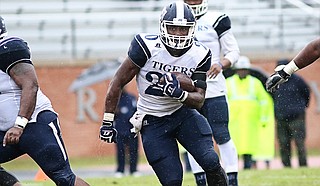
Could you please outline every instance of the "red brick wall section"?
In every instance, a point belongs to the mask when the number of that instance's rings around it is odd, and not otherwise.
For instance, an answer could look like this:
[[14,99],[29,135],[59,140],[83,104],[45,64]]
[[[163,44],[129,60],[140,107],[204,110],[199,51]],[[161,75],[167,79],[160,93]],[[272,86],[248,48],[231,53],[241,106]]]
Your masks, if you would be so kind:
[[[81,73],[86,67],[37,67],[37,73],[41,89],[51,100],[55,110],[59,113],[62,131],[65,144],[70,157],[83,157],[88,156],[97,157],[115,154],[115,148],[114,144],[107,144],[100,141],[98,137],[100,122],[93,122],[87,117],[84,123],[78,123],[76,119],[77,109],[76,94],[67,90],[72,83]],[[320,149],[320,132],[319,113],[316,113],[316,104],[314,95],[312,92],[311,103],[307,111],[307,148],[315,148]],[[95,111],[102,117],[105,95],[109,82],[108,80],[91,86],[90,87],[96,92],[97,98],[95,106]],[[304,77],[307,82],[315,81],[320,86],[320,78],[319,74],[320,70],[320,61],[298,72],[297,73]],[[253,61],[253,65],[261,68],[268,73],[272,74],[276,61],[265,61],[261,60],[259,61]],[[129,86],[129,91],[137,95],[137,93],[134,80]],[[142,148],[141,149],[141,153],[143,153]]]

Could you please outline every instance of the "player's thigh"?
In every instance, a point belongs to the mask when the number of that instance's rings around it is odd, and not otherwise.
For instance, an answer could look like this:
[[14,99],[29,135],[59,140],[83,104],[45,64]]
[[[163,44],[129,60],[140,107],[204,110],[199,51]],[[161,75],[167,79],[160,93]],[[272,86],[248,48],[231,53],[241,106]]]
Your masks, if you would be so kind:
[[20,142],[21,149],[25,151],[41,168],[49,177],[55,181],[73,183],[75,178],[75,177],[70,167],[66,150],[61,135],[60,129],[59,122],[57,118],[54,119],[54,113],[46,112],[39,115],[37,119],[37,123],[30,124],[26,127],[23,135]]
[[176,123],[172,120],[171,122],[166,120],[159,120],[155,117],[150,116],[146,116],[145,120],[148,124],[147,126],[143,126],[141,133],[142,141],[145,154],[147,159],[149,163],[152,167],[160,181],[162,185],[168,185],[177,181],[182,181],[183,171],[181,163],[179,157],[178,145],[174,135],[174,126]]
[[146,157],[150,164],[151,164],[158,161],[164,157],[170,156],[168,155],[169,151],[172,155],[172,152],[176,152],[178,148],[177,143],[173,134],[172,135],[173,130],[173,126],[171,126],[176,124],[174,122],[170,127],[170,122],[167,121],[160,118],[147,115],[144,120],[145,123],[148,123],[148,125],[142,127],[141,133],[141,137],[144,150],[145,151]]
[[207,121],[207,120],[203,115],[199,114],[196,110],[190,109],[186,115],[184,117],[177,134],[177,138],[181,144],[182,145],[190,152],[187,148],[191,148],[198,145],[207,143],[212,145],[213,147],[212,140],[212,132],[210,126]]
[[177,137],[179,141],[185,148],[195,159],[203,168],[208,170],[210,169],[214,169],[215,166],[219,164],[219,159],[214,149],[214,145],[212,136],[211,129],[206,119],[201,115],[195,111],[191,111],[185,119],[180,129]]

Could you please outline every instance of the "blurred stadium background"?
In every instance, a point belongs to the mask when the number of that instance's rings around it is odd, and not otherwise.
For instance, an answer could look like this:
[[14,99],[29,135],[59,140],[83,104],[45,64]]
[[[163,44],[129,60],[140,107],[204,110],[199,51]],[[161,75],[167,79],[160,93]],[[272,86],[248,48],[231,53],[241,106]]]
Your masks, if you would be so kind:
[[[91,66],[101,62],[114,62],[125,56],[131,40],[136,33],[145,32],[158,33],[158,19],[162,8],[172,0],[142,0],[138,1],[126,0],[44,0],[0,0],[0,15],[5,19],[9,35],[14,35],[24,38],[29,44],[33,54],[33,60],[37,70],[42,89],[50,98],[56,110],[60,115],[63,133],[70,157],[106,155],[114,155],[114,145],[101,143],[98,138],[98,132],[103,111],[104,97],[110,77],[105,77],[79,89],[70,91],[70,86],[77,80],[82,81],[79,77]],[[320,0],[209,0],[210,9],[224,12],[228,14],[232,22],[232,29],[238,41],[242,55],[246,55],[251,58],[254,65],[264,70],[269,74],[272,73],[276,60],[284,58],[290,59],[310,41],[320,36]],[[307,149],[320,149],[320,126],[319,122],[320,102],[320,94],[318,90],[320,65],[318,62],[308,68],[299,72],[313,88],[312,99],[307,115]],[[132,92],[136,93],[135,83],[133,81],[130,85]],[[87,103],[87,107],[81,107],[83,101]]]
[[[10,34],[21,36],[28,41],[33,51],[33,57],[37,65],[45,65],[51,62],[55,64],[57,59],[65,64],[93,63],[99,60],[113,59],[125,54],[133,35],[140,32],[158,32],[158,21],[161,9],[172,0],[145,0],[135,1],[129,0],[125,1],[117,0],[44,0],[0,0],[0,11],[6,22]],[[290,56],[298,51],[309,41],[320,35],[320,0],[310,0],[306,1],[298,0],[209,0],[210,8],[220,10],[227,13],[231,19],[234,33],[238,40],[242,54],[257,58],[268,58],[281,56],[285,54]]]

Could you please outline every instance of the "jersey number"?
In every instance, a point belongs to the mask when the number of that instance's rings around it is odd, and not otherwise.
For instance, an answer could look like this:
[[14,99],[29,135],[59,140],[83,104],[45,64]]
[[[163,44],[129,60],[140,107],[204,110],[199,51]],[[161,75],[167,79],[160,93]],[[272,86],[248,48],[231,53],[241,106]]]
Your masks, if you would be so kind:
[[145,94],[147,94],[157,96],[164,96],[163,91],[163,86],[159,85],[158,83],[159,79],[163,76],[161,73],[153,71],[151,71],[146,74],[146,79],[147,81],[152,83],[152,85],[151,85],[145,90]]

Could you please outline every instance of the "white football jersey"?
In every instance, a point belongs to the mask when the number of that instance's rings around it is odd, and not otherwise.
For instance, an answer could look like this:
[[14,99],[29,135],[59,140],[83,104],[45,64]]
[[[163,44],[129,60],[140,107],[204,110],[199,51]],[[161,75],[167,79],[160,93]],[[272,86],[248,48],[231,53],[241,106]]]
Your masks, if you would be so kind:
[[[238,60],[240,54],[238,45],[236,40],[231,30],[231,23],[229,18],[227,15],[216,12],[208,12],[197,20],[196,31],[195,30],[196,39],[204,44],[209,47],[212,53],[212,64],[220,62],[222,55],[231,61],[232,65]],[[206,98],[217,97],[217,96],[226,95],[226,85],[225,78],[221,71],[216,77],[211,79],[207,78],[207,85]]]
[[199,42],[195,42],[189,50],[180,57],[172,57],[161,41],[158,35],[142,34],[136,35],[131,44],[128,55],[133,62],[134,63],[141,68],[136,78],[137,85],[138,87],[139,97],[137,105],[137,110],[142,113],[160,117],[165,115],[169,115],[179,109],[183,105],[178,100],[167,96],[163,94],[161,88],[157,83],[164,73],[176,71],[177,72],[182,72],[190,77],[195,73],[205,73],[210,68],[211,62],[211,53],[209,49]]
[[[20,62],[31,63],[30,52],[26,42],[19,38],[15,37],[9,37],[0,41],[0,131],[6,131],[14,126],[16,118],[18,114],[20,107],[20,100],[22,91],[8,74],[9,69],[16,63]],[[35,109],[29,122],[35,122],[37,117],[38,113],[44,110],[53,110],[50,100],[42,93],[40,88],[37,93],[37,97]]]

